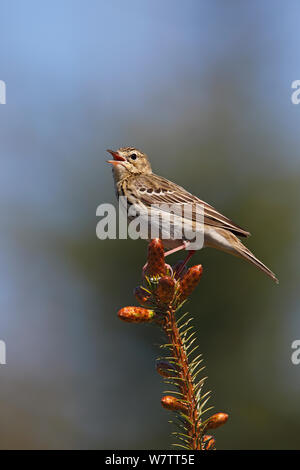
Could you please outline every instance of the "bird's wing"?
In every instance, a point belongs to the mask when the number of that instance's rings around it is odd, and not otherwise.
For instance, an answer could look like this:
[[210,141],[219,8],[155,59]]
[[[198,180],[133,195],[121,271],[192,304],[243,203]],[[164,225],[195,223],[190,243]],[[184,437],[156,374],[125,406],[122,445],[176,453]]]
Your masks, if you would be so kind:
[[195,212],[197,212],[197,204],[204,209],[204,224],[215,227],[218,227],[226,229],[236,235],[246,237],[251,234],[220,213],[210,205],[190,193],[183,188],[174,183],[157,175],[152,174],[150,175],[143,175],[135,176],[133,181],[128,181],[128,191],[140,200],[140,202],[149,207],[154,204],[193,204],[193,209],[191,215],[192,220],[195,220]]

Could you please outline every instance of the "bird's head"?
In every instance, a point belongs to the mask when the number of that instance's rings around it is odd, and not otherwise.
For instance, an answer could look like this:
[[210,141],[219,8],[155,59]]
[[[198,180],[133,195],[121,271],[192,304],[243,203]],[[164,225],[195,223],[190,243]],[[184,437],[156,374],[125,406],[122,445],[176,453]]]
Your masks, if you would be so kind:
[[152,170],[147,155],[139,150],[133,147],[122,147],[116,151],[110,150],[106,150],[113,156],[113,160],[109,160],[107,161],[113,165],[114,174],[117,179],[121,179],[129,174],[151,174]]

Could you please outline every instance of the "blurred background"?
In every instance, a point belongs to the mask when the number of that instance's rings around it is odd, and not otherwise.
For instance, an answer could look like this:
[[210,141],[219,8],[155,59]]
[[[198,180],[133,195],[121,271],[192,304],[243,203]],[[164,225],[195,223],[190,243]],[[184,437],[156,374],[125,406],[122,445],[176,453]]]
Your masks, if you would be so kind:
[[[300,448],[300,367],[291,363],[291,343],[300,337],[299,259],[300,107],[291,103],[291,82],[300,78],[299,24],[300,8],[298,1],[286,1],[142,0],[95,0],[32,1],[0,0],[0,79],[7,83],[7,105],[0,105],[1,170],[0,177],[1,232],[0,295],[0,338],[7,343],[7,365],[0,365],[0,448],[5,449],[167,449],[173,443],[168,413],[159,405],[164,386],[154,367],[161,335],[155,326],[129,325],[119,321],[116,314],[120,307],[136,303],[131,290],[139,283],[146,256],[145,241],[101,241],[96,238],[96,208],[100,203],[116,201],[105,148],[136,146],[149,154],[155,172],[181,184],[253,233],[246,245],[279,276],[279,287],[252,266],[226,254],[206,249],[193,258],[205,268],[203,278],[187,307],[195,319],[199,344],[206,363],[207,387],[213,391],[211,405],[231,415],[227,425],[215,432],[218,449],[277,449]],[[177,254],[170,259],[173,264],[183,256]]]

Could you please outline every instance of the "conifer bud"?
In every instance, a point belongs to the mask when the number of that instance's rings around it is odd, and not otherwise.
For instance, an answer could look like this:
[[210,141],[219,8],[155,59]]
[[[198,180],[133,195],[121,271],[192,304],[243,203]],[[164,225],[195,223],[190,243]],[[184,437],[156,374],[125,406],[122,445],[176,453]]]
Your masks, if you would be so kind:
[[213,415],[207,420],[204,426],[204,428],[205,430],[210,429],[215,429],[225,424],[228,419],[229,415],[225,413],[221,413],[221,412]]
[[134,289],[134,294],[138,302],[143,305],[146,304],[150,297],[150,294],[146,291],[140,286],[139,286]]
[[120,319],[127,322],[136,323],[149,322],[153,320],[155,313],[153,310],[148,309],[140,307],[130,306],[123,308],[119,310],[118,315]]
[[178,411],[187,412],[188,408],[187,405],[176,398],[172,396],[165,396],[161,399],[161,403],[164,408],[173,411]]
[[156,369],[159,374],[164,377],[171,377],[175,375],[176,375],[176,369],[174,365],[167,362],[167,361],[159,360],[156,365]]
[[148,257],[147,264],[145,272],[147,276],[152,277],[166,274],[166,268],[165,261],[163,244],[160,239],[156,238],[151,241],[148,246]]
[[203,270],[202,265],[196,265],[192,267],[191,267],[183,277],[180,282],[180,291],[179,289],[180,295],[180,301],[182,301],[186,299],[193,291],[197,285],[201,277]]
[[175,281],[172,277],[168,276],[164,276],[159,279],[158,285],[155,294],[157,299],[159,303],[168,304],[172,301],[174,295],[175,285]]

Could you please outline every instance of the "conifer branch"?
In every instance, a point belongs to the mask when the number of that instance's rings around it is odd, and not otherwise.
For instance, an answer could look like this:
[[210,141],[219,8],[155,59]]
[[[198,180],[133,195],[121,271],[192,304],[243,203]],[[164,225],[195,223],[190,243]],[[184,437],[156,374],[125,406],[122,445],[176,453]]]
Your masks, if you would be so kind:
[[210,396],[210,392],[203,393],[203,388],[206,377],[201,377],[204,368],[202,364],[202,356],[198,352],[195,330],[191,323],[192,319],[187,312],[179,317],[179,312],[199,282],[202,274],[202,265],[197,265],[187,270],[180,262],[172,268],[165,264],[164,251],[161,240],[155,239],[148,244],[148,262],[143,271],[144,285],[135,288],[134,293],[137,300],[144,307],[125,307],[118,311],[119,318],[125,321],[134,323],[153,322],[160,326],[166,336],[166,343],[159,347],[166,353],[158,359],[156,366],[157,372],[164,377],[165,382],[171,390],[166,391],[160,402],[165,409],[175,412],[175,418],[172,422],[177,425],[179,431],[171,433],[177,438],[176,447],[192,450],[210,450],[215,449],[215,440],[213,436],[205,434],[209,429],[215,429],[225,423],[229,416],[225,413],[216,413],[204,421],[203,416],[212,408],[207,406]]

